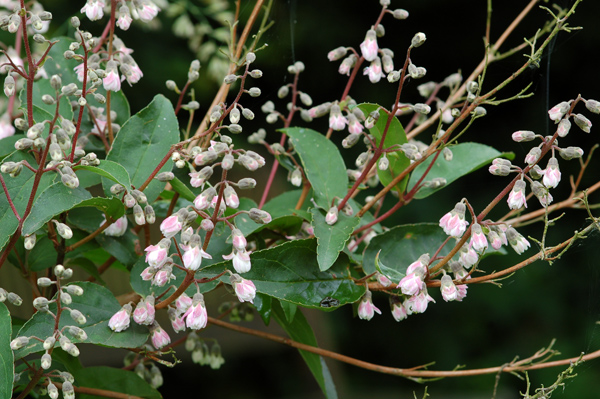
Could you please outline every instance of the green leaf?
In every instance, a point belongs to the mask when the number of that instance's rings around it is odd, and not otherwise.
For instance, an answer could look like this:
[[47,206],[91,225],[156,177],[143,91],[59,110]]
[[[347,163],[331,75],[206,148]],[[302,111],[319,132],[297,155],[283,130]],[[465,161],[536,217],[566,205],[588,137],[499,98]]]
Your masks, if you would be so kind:
[[[128,171],[122,166],[119,163],[106,160],[101,160],[98,166],[89,166],[80,165],[73,168],[76,171],[83,169],[94,173],[111,180],[112,182],[121,184],[128,189],[131,187],[131,180]],[[109,183],[104,179],[105,192],[108,197],[112,195],[109,190],[113,183]]]
[[25,221],[23,228],[23,234],[28,235],[33,233],[43,226],[47,222],[56,216],[70,209],[86,200],[91,198],[90,193],[84,189],[80,187],[73,189],[67,187],[61,182],[53,184],[45,189],[36,200],[34,204],[31,212]]
[[[137,347],[145,343],[149,335],[147,328],[132,322],[129,328],[119,333],[113,332],[108,326],[108,322],[113,315],[122,308],[119,303],[109,290],[97,284],[86,282],[80,282],[76,283],[85,291],[82,296],[72,296],[72,302],[68,307],[81,311],[87,320],[85,324],[81,326],[89,336],[85,343],[97,344],[109,347],[122,348]],[[55,320],[49,313],[37,312],[31,319],[26,322],[19,332],[20,336],[36,336],[44,339],[54,333]],[[42,342],[31,340],[29,345],[15,352],[15,358],[19,359],[31,353],[43,351]],[[69,317],[69,312],[65,311],[60,317],[59,329],[65,326],[77,324]],[[49,308],[52,312],[56,312],[56,304],[52,303]],[[74,342],[80,342],[74,337],[68,337]]]
[[[106,390],[149,399],[161,399],[162,397],[159,392],[134,372],[117,368],[99,366],[93,367],[83,368],[74,372],[73,373],[77,386],[91,388]],[[83,399],[99,398],[98,396],[78,393],[76,398]]]
[[265,325],[269,325],[272,311],[272,297],[260,293],[256,293],[253,304],[261,317]]
[[312,224],[318,245],[317,250],[317,258],[320,270],[325,271],[329,269],[335,262],[339,254],[344,248],[346,243],[354,230],[360,223],[360,219],[354,216],[350,217],[340,212],[336,223],[332,225],[325,223],[325,214],[321,209],[311,208],[312,220]]
[[[349,277],[349,262],[346,254],[341,254],[333,266],[326,272],[318,271],[316,239],[291,241],[276,247],[252,253],[251,257],[252,269],[242,277],[252,280],[258,292],[302,306],[325,310],[321,305],[322,301],[328,297],[338,300],[335,307],[330,307],[326,310],[331,310],[344,304],[356,302],[364,294],[365,288],[357,285]],[[226,268],[234,271],[231,261],[227,261],[212,265],[201,270],[195,277],[214,277]],[[228,284],[229,277],[225,276],[220,280]]]
[[306,175],[313,189],[316,203],[322,208],[327,210],[330,208],[335,197],[342,198],[347,194],[348,188],[348,178],[345,164],[337,147],[323,135],[311,129],[297,128],[289,128],[281,130],[289,136],[293,147],[300,157]]
[[47,236],[38,237],[35,247],[30,252],[27,257],[29,270],[37,272],[47,269],[56,265],[56,251],[52,242]]
[[0,302],[0,399],[10,399],[12,396],[12,385],[14,378],[14,363],[13,352],[10,347],[11,337],[11,316],[5,304]]
[[[311,327],[304,316],[299,310],[291,322],[287,317],[287,313],[284,318],[285,311],[275,303],[273,307],[273,316],[292,340],[315,347],[319,347]],[[324,393],[326,398],[331,399],[337,398],[337,394],[333,380],[327,366],[322,357],[316,354],[302,350],[298,350]]]
[[22,138],[27,137],[23,134],[16,134],[9,137],[5,137],[0,140],[0,160],[4,159],[5,157],[17,152],[14,146],[17,141]]
[[189,201],[192,202],[195,200],[196,196],[180,179],[176,178],[175,178],[170,181],[170,183],[174,191],[180,194],[180,196]]
[[117,219],[123,216],[125,212],[125,207],[122,201],[115,197],[107,198],[99,197],[95,197],[83,201],[75,206],[74,208],[90,207],[94,207],[101,211],[106,215],[114,219]]
[[[481,144],[468,142],[449,147],[452,151],[453,155],[452,161],[446,161],[440,154],[424,180],[431,180],[434,178],[443,178],[447,181],[444,186],[436,188],[422,187],[413,198],[417,199],[422,199],[431,195],[444,187],[446,187],[459,178],[472,172],[492,162],[493,159],[502,156],[510,158],[511,153],[502,153],[491,147]],[[411,176],[409,186],[410,191],[423,175],[431,162],[426,161],[415,168]]]
[[114,257],[125,266],[130,267],[135,264],[139,257],[135,250],[136,242],[139,240],[137,236],[128,229],[123,236],[117,237],[108,236],[103,234],[96,236],[96,240],[100,246]]
[[285,315],[286,319],[288,323],[292,323],[296,314],[297,309],[297,305],[290,302],[284,301],[280,301],[280,305]]
[[[298,190],[293,190],[287,191],[277,196],[266,202],[262,209],[269,212],[273,219],[282,216],[297,215],[297,210],[295,210],[296,205],[300,198],[302,190]],[[310,201],[305,201],[301,209],[305,211],[309,208]]]
[[[405,276],[407,267],[421,256],[426,253],[433,255],[441,245],[448,237],[444,232],[437,224],[429,223],[422,224],[400,225],[372,238],[364,253],[363,262],[363,269],[366,274],[370,274],[376,272],[375,260],[378,254],[380,262],[387,266],[385,274],[397,283],[393,278],[401,278]],[[445,246],[438,255],[445,256],[450,250],[449,246]],[[393,273],[389,269],[394,270],[394,275],[389,275]]]
[[[148,106],[140,111],[126,122],[119,131],[108,154],[107,159],[118,163],[126,169],[131,177],[131,183],[136,187],[140,187],[147,179],[168,152],[172,146],[179,141],[179,126],[171,102],[161,95],[157,95]],[[146,188],[144,192],[149,202],[153,202],[164,188],[165,183],[154,179]],[[173,162],[169,159],[159,171],[171,171]]]
[[[387,153],[387,157],[389,161],[389,167],[385,171],[377,169],[378,176],[382,184],[386,186],[392,182],[394,178],[406,169],[410,164],[409,159],[400,151]],[[385,138],[383,148],[388,148],[394,145],[407,143],[407,139],[406,134],[401,124],[395,116],[393,116]],[[369,130],[371,134],[375,137],[376,144],[379,145],[384,131],[389,118],[388,114],[381,108],[379,112],[380,117],[374,127]],[[376,104],[363,103],[357,106],[367,116],[380,107]],[[395,186],[398,191],[402,193],[406,186],[407,178]]]
[[[55,114],[56,110],[56,104],[47,104],[42,101],[42,96],[46,94],[50,95],[54,100],[56,97],[56,91],[51,85],[49,79],[41,79],[36,81],[33,87],[33,93],[32,95],[33,105],[45,111],[51,116]],[[71,120],[73,119],[73,111],[67,96],[61,96],[59,103],[59,114],[64,118]],[[27,105],[26,97],[26,89],[21,90],[19,97],[23,108]],[[34,120],[35,118],[35,110],[34,112]],[[36,122],[40,122],[37,119]]]
[[[17,177],[13,178],[6,175],[3,176],[10,196],[20,217],[22,218],[32,191],[35,174],[26,168],[23,168],[22,172]],[[0,249],[4,247],[13,233],[17,230],[18,225],[18,221],[11,208],[8,203],[6,195],[3,192],[0,196]],[[18,162],[22,160],[27,160],[31,166],[36,167],[35,161],[31,155],[21,152],[17,152],[6,158],[6,161]],[[47,186],[51,184],[53,178],[56,176],[55,173],[46,173],[41,177],[36,194],[36,198]]]

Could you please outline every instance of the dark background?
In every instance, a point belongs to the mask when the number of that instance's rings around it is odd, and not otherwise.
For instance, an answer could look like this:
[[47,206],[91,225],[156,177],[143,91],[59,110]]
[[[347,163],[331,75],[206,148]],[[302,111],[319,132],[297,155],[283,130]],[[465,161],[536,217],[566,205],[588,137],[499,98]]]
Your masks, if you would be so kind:
[[[517,356],[527,357],[556,338],[556,348],[567,358],[599,349],[597,321],[600,310],[598,233],[579,243],[564,258],[552,264],[537,262],[504,281],[502,288],[491,285],[472,285],[463,303],[445,303],[437,292],[431,291],[438,304],[431,304],[427,311],[397,324],[389,314],[386,296],[375,295],[374,301],[384,314],[366,322],[353,317],[350,306],[333,313],[306,312],[322,347],[364,360],[395,367],[411,367],[436,361],[431,368],[447,370],[463,364],[467,369],[503,365]],[[337,73],[338,63],[327,62],[326,52],[339,46],[358,46],[379,12],[378,1],[282,1],[276,0],[272,15],[275,24],[263,37],[269,47],[258,53],[256,65],[265,75],[256,85],[264,91],[260,99],[242,103],[254,110],[261,122],[260,105],[272,99],[283,112],[285,102],[276,98],[278,86],[291,82],[286,66],[301,59],[307,68],[301,76],[300,89],[312,95],[315,104],[339,98],[347,79]],[[517,154],[515,163],[520,164],[530,145],[513,143],[509,136],[515,130],[532,130],[543,135],[554,133],[546,111],[556,103],[578,97],[600,99],[597,54],[600,47],[600,2],[589,0],[582,3],[569,24],[583,26],[584,30],[559,35],[550,57],[543,58],[539,69],[530,69],[497,97],[508,98],[531,81],[534,97],[498,107],[487,106],[488,116],[478,120],[461,141],[480,141]],[[202,335],[219,339],[226,362],[218,372],[187,361],[173,369],[162,368],[166,383],[160,390],[167,399],[191,393],[209,398],[314,398],[322,395],[296,350],[211,327]],[[410,19],[400,22],[387,15],[383,21],[387,33],[378,43],[395,51],[396,69],[403,61],[407,46],[415,32],[426,32],[427,42],[412,53],[412,62],[429,70],[424,82],[411,82],[405,86],[403,101],[420,102],[415,86],[429,80],[439,81],[461,69],[465,78],[482,58],[487,1],[392,1],[391,9],[402,7],[410,11]],[[168,34],[173,20],[161,15],[162,28],[152,31],[137,26],[118,34],[131,48],[145,76],[135,88],[123,87],[134,113],[146,105],[156,93],[165,93],[164,80],[175,79],[182,87],[193,55],[184,41]],[[435,222],[466,194],[476,211],[484,208],[509,179],[490,176],[484,168],[446,188],[433,198],[415,202],[396,214],[391,223]],[[412,398],[413,390],[420,399],[425,386],[405,379],[376,373],[328,360],[340,398]],[[427,383],[432,398],[491,398],[496,375],[477,377],[449,379]],[[579,376],[554,393],[553,398],[598,398],[600,364],[595,359],[578,367]],[[360,102],[377,102],[389,108],[395,96],[395,87],[384,80],[375,85],[360,75],[350,94]],[[495,40],[526,3],[521,1],[495,1],[491,37]],[[556,243],[584,225],[585,211],[566,210],[566,216],[549,233],[548,243]],[[500,50],[520,44],[523,37],[531,37],[547,18],[547,12],[536,8]],[[489,68],[484,90],[503,80],[526,60],[520,53]],[[510,374],[501,376],[497,398],[514,398],[525,391],[526,383]],[[581,146],[587,153],[592,144],[599,141],[595,127],[588,136],[573,125],[571,132],[560,144]],[[59,21],[77,12],[84,2],[49,1],[47,7]],[[193,86],[204,112],[219,86],[202,78]],[[560,162],[564,182],[553,194],[558,201],[569,193],[568,176],[578,172],[578,161]],[[529,373],[532,388],[551,385],[563,367]],[[514,255],[488,258],[480,267],[489,272],[512,265],[519,259]],[[598,176],[598,161],[593,161],[581,187],[589,186]],[[519,229],[525,235],[541,238],[541,223]],[[209,304],[230,298],[219,289],[206,300]],[[82,19],[83,24],[99,35],[104,25]],[[82,358],[86,365],[101,363],[96,354]],[[326,131],[326,119],[311,124],[312,129]],[[262,122],[243,124],[245,132],[253,132]],[[269,141],[279,140],[274,126],[269,125]],[[500,217],[508,210],[503,203],[491,217]],[[580,106],[579,110],[597,124],[600,120]],[[242,2],[244,16],[251,10],[253,2]],[[281,190],[288,189],[284,174],[280,175]],[[269,330],[284,335],[272,322]],[[534,243],[526,255],[530,256],[536,251]],[[258,316],[252,326],[262,328]],[[530,200],[530,207],[537,209],[536,200]],[[591,196],[591,202],[598,201],[598,194]],[[182,348],[178,355],[187,358]],[[557,2],[566,7],[570,2]]]

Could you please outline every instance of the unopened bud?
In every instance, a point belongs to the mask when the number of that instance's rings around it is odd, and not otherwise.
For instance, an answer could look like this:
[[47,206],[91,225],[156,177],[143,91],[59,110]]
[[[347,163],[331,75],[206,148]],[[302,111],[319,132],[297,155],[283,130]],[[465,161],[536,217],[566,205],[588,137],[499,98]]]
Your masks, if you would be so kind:
[[559,149],[559,154],[562,158],[566,160],[570,160],[576,158],[580,158],[583,156],[584,152],[582,149],[578,147],[573,147],[571,146],[563,149]]
[[249,89],[248,92],[251,97],[258,97],[261,95],[261,91],[260,89],[256,87],[253,87]]
[[224,83],[227,84],[231,84],[235,82],[238,78],[235,74],[229,74],[231,75],[227,75],[224,79]]
[[73,309],[70,312],[70,317],[79,324],[81,325],[86,323],[87,321],[85,317],[79,310]]
[[21,305],[23,301],[21,297],[18,295],[12,292],[11,292],[7,294],[7,299],[9,302],[10,303],[16,306],[20,306]]
[[407,11],[403,9],[397,9],[392,12],[394,18],[397,19],[402,20],[407,19],[409,15],[408,11]]
[[411,47],[415,48],[421,46],[426,40],[426,36],[424,33],[420,32],[419,32],[412,38],[411,43]]
[[261,70],[257,69],[250,71],[249,74],[252,78],[261,78],[263,76],[263,72]]
[[247,189],[251,189],[255,188],[256,184],[256,180],[252,178],[244,178],[240,180],[239,180],[237,184],[238,188],[242,189],[243,190]]
[[249,210],[248,214],[250,218],[250,219],[259,224],[266,224],[270,223],[272,219],[270,214],[269,213],[262,210],[255,208],[253,208]]
[[599,114],[600,112],[600,102],[595,100],[587,100],[586,102],[585,100],[585,105],[588,110],[596,114]]
[[431,108],[429,105],[422,103],[417,103],[412,107],[415,112],[417,113],[426,115],[430,113],[431,112]]
[[156,218],[156,216],[153,207],[150,205],[146,205],[144,209],[144,214],[146,221],[148,224],[152,224],[155,222]]
[[136,205],[136,201],[134,197],[129,193],[126,193],[124,197],[124,203],[127,208],[132,208]]
[[56,230],[59,235],[66,240],[72,238],[73,234],[72,230],[65,224],[55,221],[56,226]]
[[282,99],[283,98],[285,98],[289,93],[289,86],[285,85],[285,86],[280,87],[278,91],[277,96]]
[[114,184],[116,185],[111,186],[110,191],[113,195],[117,195],[121,193],[125,190],[125,187],[123,185],[119,184]]
[[139,204],[136,204],[133,208],[134,219],[135,219],[136,224],[140,225],[144,225],[146,223],[144,215],[144,212],[142,208]]
[[578,114],[574,115],[574,121],[579,128],[586,133],[590,133],[592,125],[591,121],[587,118],[581,114]]
[[77,285],[71,284],[66,287],[67,292],[70,294],[78,296],[81,296],[83,293],[84,292],[82,288]]
[[162,182],[167,182],[173,180],[175,177],[173,173],[171,172],[162,172],[155,176],[155,180],[156,179]]

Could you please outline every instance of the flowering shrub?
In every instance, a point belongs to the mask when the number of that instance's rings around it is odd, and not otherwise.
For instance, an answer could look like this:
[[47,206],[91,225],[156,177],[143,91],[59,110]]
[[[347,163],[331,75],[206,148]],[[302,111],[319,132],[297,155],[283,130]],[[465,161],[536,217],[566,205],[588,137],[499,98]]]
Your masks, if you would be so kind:
[[[70,21],[73,37],[45,37],[51,15],[38,4],[21,0],[5,3],[0,27],[14,35],[15,46],[3,48],[1,66],[7,100],[0,119],[0,180],[4,192],[0,199],[0,268],[9,262],[20,269],[34,295],[29,319],[22,323],[8,312],[8,306],[27,306],[8,281],[0,281],[0,399],[29,394],[74,397],[77,393],[113,397],[158,397],[163,380],[158,364],[174,366],[169,356],[182,343],[194,362],[217,369],[225,362],[219,343],[202,335],[209,324],[281,342],[298,348],[326,397],[338,396],[322,357],[330,357],[372,370],[413,379],[524,372],[537,368],[566,366],[553,385],[523,397],[548,395],[572,375],[575,365],[600,353],[547,362],[555,353],[550,347],[525,359],[482,369],[431,370],[425,367],[393,368],[360,361],[320,348],[301,308],[329,311],[353,305],[360,320],[390,316],[372,298],[388,297],[392,319],[399,322],[451,301],[467,301],[470,284],[499,281],[537,260],[552,262],[599,225],[588,205],[588,196],[600,186],[579,187],[590,158],[581,162],[581,172],[566,200],[553,199],[552,193],[562,182],[561,163],[584,157],[584,149],[558,143],[591,130],[590,114],[600,114],[600,102],[582,97],[563,101],[547,112],[556,129],[548,137],[525,129],[512,133],[512,141],[531,146],[523,162],[482,143],[462,141],[461,136],[487,114],[485,107],[528,96],[528,86],[508,99],[497,100],[503,89],[539,61],[558,33],[571,31],[568,20],[578,7],[547,9],[550,21],[514,49],[500,54],[499,48],[532,7],[528,5],[495,43],[488,26],[482,62],[465,78],[455,71],[439,82],[427,81],[427,68],[415,64],[428,41],[425,33],[415,32],[407,48],[387,48],[383,22],[408,19],[410,13],[381,0],[379,17],[365,28],[364,41],[332,49],[326,56],[348,80],[340,97],[317,105],[300,87],[307,68],[301,61],[287,67],[293,81],[279,88],[277,96],[290,102],[285,107],[268,100],[260,107],[267,124],[278,126],[279,141],[270,144],[265,128],[249,134],[243,125],[257,113],[244,104],[261,95],[261,46],[271,4],[258,0],[247,19],[229,11],[220,17],[230,18],[225,60],[213,50],[204,48],[204,58],[222,72],[221,85],[200,121],[192,84],[200,78],[200,59],[190,63],[186,82],[166,81],[166,89],[178,96],[175,104],[160,93],[133,116],[121,86],[142,84],[144,66],[137,63],[131,50],[117,33],[154,22],[160,10],[177,6],[150,0],[88,0]],[[390,224],[390,217],[413,201],[430,197],[457,180],[483,167],[507,183],[484,209],[476,209],[468,191],[440,213],[438,223]],[[562,243],[547,244],[547,232],[559,220],[548,217],[555,210],[582,205],[589,212],[586,225]],[[82,343],[129,349],[124,368],[83,367],[76,360]],[[391,107],[350,97],[349,91],[360,77],[396,93]],[[487,66],[511,54],[528,50],[530,55],[495,87],[486,83]],[[129,272],[131,293],[116,297],[102,280],[102,273],[117,263]],[[266,324],[274,318],[293,340],[221,320],[226,316],[240,322],[255,310]],[[510,250],[523,257],[521,262],[492,271],[485,267],[487,255],[505,256]],[[180,10],[174,32],[196,46],[190,16]],[[207,303],[220,301],[210,292],[224,287],[229,298],[218,314],[209,314]],[[539,240],[519,233],[519,227],[535,218],[542,221]],[[271,194],[275,176],[287,171],[289,184],[280,195]],[[85,29],[89,21],[105,21],[107,26],[98,38]],[[315,118],[327,118],[329,129],[322,133],[309,127]],[[267,181],[258,183],[252,176],[260,167],[269,169]],[[347,151],[354,146],[362,150],[349,169]],[[404,87],[414,84],[420,97],[406,98]],[[269,155],[265,158],[245,144],[263,145]],[[239,194],[255,190],[259,202]],[[496,208],[506,215],[491,219],[490,212]],[[76,268],[90,274],[82,278],[73,275]],[[332,135],[344,136],[337,147]],[[101,381],[115,381],[109,390]]]

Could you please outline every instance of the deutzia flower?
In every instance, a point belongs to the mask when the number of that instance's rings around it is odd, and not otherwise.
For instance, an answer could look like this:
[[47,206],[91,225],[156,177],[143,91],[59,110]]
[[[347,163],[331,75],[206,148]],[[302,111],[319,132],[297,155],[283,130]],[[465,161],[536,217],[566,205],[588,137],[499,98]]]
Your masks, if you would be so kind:
[[361,43],[360,47],[362,55],[365,59],[365,60],[370,62],[374,60],[377,56],[378,50],[378,46],[376,32],[372,29],[367,31],[365,38],[365,40]]
[[519,209],[524,206],[526,209],[527,207],[525,190],[526,184],[524,180],[519,180],[514,184],[513,188],[509,194],[508,199],[508,204],[510,209]]
[[381,311],[373,304],[371,297],[372,296],[370,291],[366,291],[360,302],[358,306],[358,315],[360,319],[367,320],[371,320],[373,317],[375,312],[381,315]]
[[132,308],[130,304],[125,304],[121,309],[110,318],[108,325],[112,330],[116,332],[120,332],[128,328],[130,323],[130,319]]
[[81,13],[85,13],[88,18],[92,21],[98,20],[102,18],[104,14],[103,13],[103,9],[105,6],[105,2],[102,0],[87,0],[86,4],[80,11]]
[[466,229],[468,223],[465,219],[465,213],[466,209],[465,205],[461,202],[456,204],[454,209],[443,216],[440,220],[439,224],[444,230],[446,234],[457,238],[462,236]]

